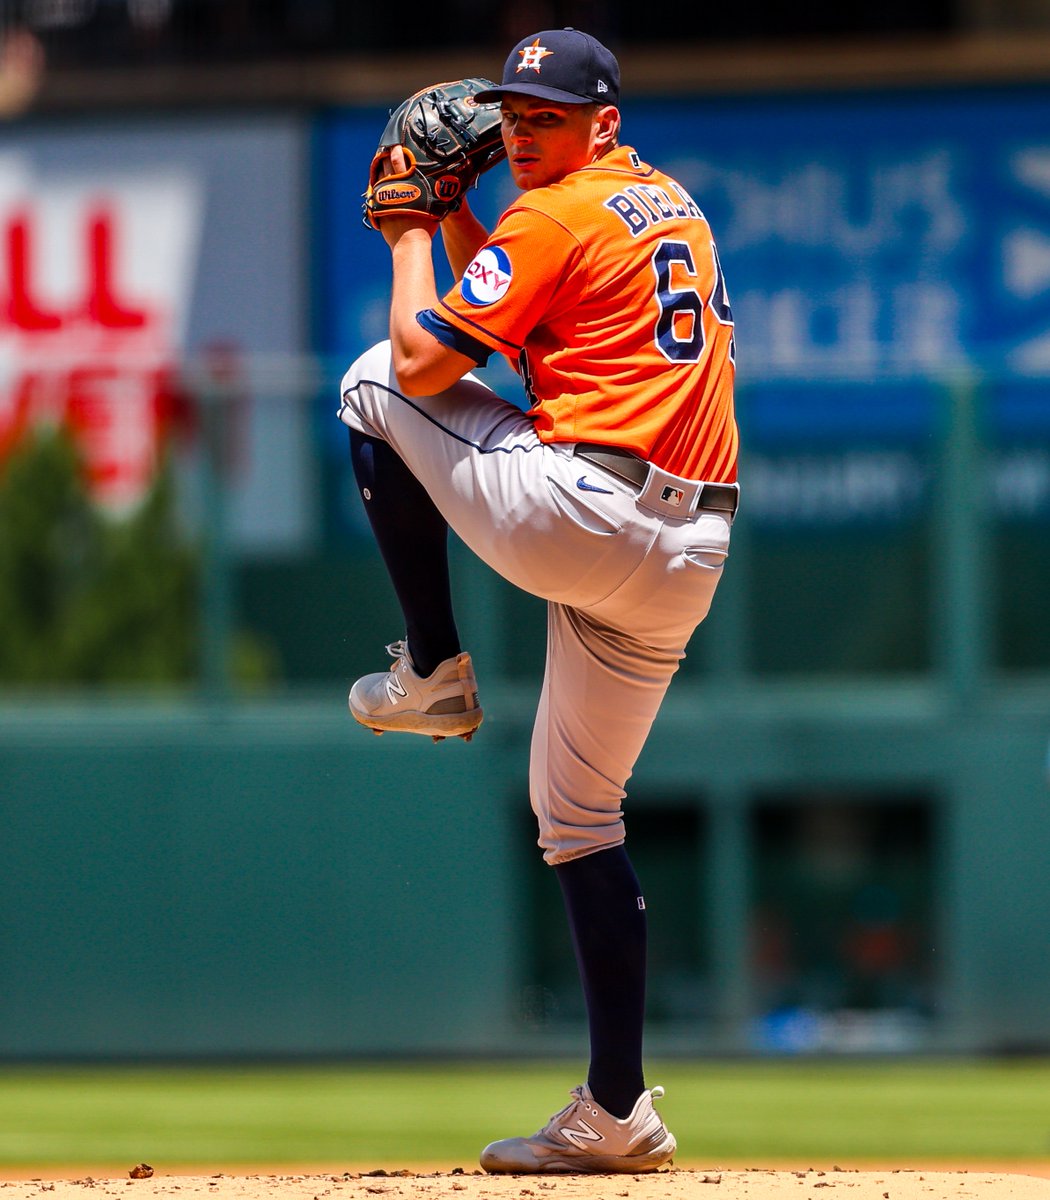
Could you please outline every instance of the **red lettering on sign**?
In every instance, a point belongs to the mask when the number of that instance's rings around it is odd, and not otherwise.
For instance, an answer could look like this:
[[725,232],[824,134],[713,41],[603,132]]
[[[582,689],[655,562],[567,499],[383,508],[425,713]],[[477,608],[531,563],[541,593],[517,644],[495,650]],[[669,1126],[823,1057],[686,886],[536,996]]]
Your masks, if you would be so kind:
[[[56,219],[51,210],[35,211],[26,205],[0,213],[0,337],[8,365],[0,393],[0,457],[8,455],[33,428],[43,423],[64,426],[74,434],[97,499],[117,510],[133,505],[145,494],[156,471],[162,445],[170,434],[187,430],[191,422],[171,364],[175,349],[169,315],[163,305],[135,303],[121,286],[121,208],[115,203],[96,203],[73,210],[73,227],[62,232],[79,253],[44,256],[40,251],[54,231],[45,224]],[[55,210],[68,215],[69,207]]]
[[115,297],[112,282],[113,249],[112,214],[102,211],[92,215],[88,224],[88,259],[90,266],[90,282],[87,311],[96,324],[109,329],[128,329],[141,328],[147,324],[148,315],[146,311],[123,304]]
[[29,332],[57,330],[63,325],[62,317],[57,313],[49,312],[35,302],[31,293],[31,242],[28,216],[20,214],[9,221],[6,233],[7,269],[9,283],[8,320],[16,328]]

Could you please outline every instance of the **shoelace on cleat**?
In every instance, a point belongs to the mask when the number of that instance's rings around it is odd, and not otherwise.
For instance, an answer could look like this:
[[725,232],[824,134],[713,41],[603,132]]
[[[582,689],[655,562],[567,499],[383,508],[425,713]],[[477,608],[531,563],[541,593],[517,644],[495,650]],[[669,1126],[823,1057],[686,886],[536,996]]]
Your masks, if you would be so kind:
[[396,660],[390,666],[390,671],[395,671],[398,667],[402,659],[410,662],[408,653],[407,640],[398,640],[385,646],[385,650]]

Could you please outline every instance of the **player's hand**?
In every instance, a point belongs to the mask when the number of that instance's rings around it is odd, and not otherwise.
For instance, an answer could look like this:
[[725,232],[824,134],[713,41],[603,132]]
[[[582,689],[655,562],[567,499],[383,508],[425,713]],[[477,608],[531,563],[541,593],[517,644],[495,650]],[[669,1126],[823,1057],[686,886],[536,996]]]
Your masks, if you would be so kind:
[[[380,231],[387,243],[391,248],[408,232],[414,229],[424,229],[432,239],[437,224],[432,220],[409,213],[403,215],[391,213],[385,216],[378,224]],[[404,148],[398,144],[390,148],[388,159],[383,164],[381,173],[384,178],[389,175],[403,173],[407,166]]]

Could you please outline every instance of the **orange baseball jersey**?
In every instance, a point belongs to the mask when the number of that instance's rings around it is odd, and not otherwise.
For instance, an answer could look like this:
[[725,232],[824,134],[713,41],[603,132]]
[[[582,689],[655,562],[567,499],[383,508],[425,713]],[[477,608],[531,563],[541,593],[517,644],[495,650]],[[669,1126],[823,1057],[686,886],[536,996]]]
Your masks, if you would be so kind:
[[675,475],[713,482],[735,482],[738,439],[733,406],[735,353],[733,319],[715,244],[704,214],[680,184],[641,161],[631,147],[621,147],[553,185],[523,193],[506,211],[493,233],[434,315],[470,340],[511,357],[522,377],[539,437],[546,442],[587,442],[625,448]]

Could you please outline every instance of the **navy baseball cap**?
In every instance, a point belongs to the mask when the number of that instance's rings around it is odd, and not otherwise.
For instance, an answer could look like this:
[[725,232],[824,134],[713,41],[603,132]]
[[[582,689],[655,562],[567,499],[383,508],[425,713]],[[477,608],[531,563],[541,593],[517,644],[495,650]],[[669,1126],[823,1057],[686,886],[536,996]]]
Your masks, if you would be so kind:
[[497,102],[504,93],[520,93],[568,103],[594,103],[618,105],[620,85],[619,67],[615,56],[594,37],[573,28],[546,31],[526,37],[513,49],[506,62],[501,86],[475,95],[476,103]]

